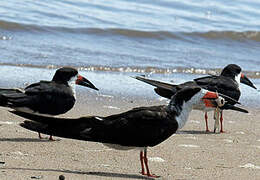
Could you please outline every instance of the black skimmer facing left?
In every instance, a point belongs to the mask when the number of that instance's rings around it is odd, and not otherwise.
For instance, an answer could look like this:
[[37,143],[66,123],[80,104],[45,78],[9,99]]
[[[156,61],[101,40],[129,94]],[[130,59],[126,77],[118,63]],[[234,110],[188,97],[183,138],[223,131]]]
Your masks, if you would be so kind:
[[[154,86],[157,87],[154,89],[157,94],[161,96],[169,99],[177,92],[181,89],[185,87],[194,86],[199,86],[204,89],[211,90],[209,91],[217,92],[230,97],[237,101],[238,101],[241,94],[240,89],[240,82],[245,84],[251,87],[256,89],[252,82],[248,79],[246,75],[241,72],[241,68],[235,64],[229,64],[224,68],[219,76],[212,75],[195,79],[193,81],[189,81],[182,84],[176,85],[145,78],[141,76],[133,77],[139,80]],[[220,132],[224,132],[223,129],[223,109],[239,108],[234,106],[230,106],[230,104],[235,105],[230,102],[221,108],[220,113],[220,121],[221,125]],[[202,110],[205,111],[206,132],[210,131],[209,130],[208,125],[208,120],[207,111],[211,110],[213,109],[209,109],[205,108]],[[197,109],[195,105],[193,109]],[[248,111],[240,111],[246,113]],[[214,131],[217,130],[215,126]]]
[[219,97],[217,93],[202,89],[198,86],[184,88],[176,93],[171,99],[169,105],[146,107],[139,107],[123,113],[104,117],[95,116],[83,117],[75,119],[47,117],[20,112],[14,111],[13,113],[22,117],[29,119],[20,124],[23,127],[30,130],[47,134],[52,134],[61,137],[87,141],[91,141],[103,143],[108,146],[116,149],[127,150],[133,148],[140,148],[141,174],[151,177],[157,177],[151,173],[148,167],[147,148],[155,146],[166,140],[179,129],[183,127],[187,121],[193,105],[197,104],[201,106],[215,107],[222,106],[225,104],[224,98]]
[[[0,89],[0,106],[9,107],[18,111],[48,115],[57,115],[65,113],[71,109],[74,105],[76,100],[75,84],[81,85],[87,87],[98,90],[91,82],[82,76],[77,73],[79,72],[75,69],[70,67],[63,67],[58,69],[53,77],[52,81],[41,81],[37,83],[32,84],[28,86],[24,89]],[[52,136],[50,136],[49,140],[53,140]],[[39,132],[39,139],[41,136]]]

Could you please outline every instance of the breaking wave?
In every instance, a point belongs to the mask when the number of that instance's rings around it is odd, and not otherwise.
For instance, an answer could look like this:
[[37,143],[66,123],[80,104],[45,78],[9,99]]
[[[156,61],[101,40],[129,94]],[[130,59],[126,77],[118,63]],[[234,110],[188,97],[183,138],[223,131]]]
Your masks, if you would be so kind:
[[[80,70],[87,71],[92,71],[113,72],[124,72],[129,73],[148,74],[154,74],[152,73],[159,74],[168,74],[177,73],[194,74],[215,75],[221,74],[220,73],[222,69],[220,68],[213,68],[209,69],[203,68],[188,68],[184,67],[170,68],[147,67],[119,67],[99,66],[73,66],[76,68]],[[17,66],[24,67],[37,68],[56,69],[63,66],[51,65],[42,65],[22,64],[2,63],[0,63],[0,65],[7,66]],[[248,77],[253,78],[260,78],[260,71],[243,71]]]
[[230,39],[239,41],[250,40],[260,42],[260,31],[246,31],[242,32],[236,31],[219,31],[197,32],[181,32],[159,31],[149,31],[118,28],[90,28],[82,27],[74,28],[55,26],[42,26],[30,24],[25,24],[21,23],[11,22],[0,20],[0,30],[13,31],[38,32],[43,32],[41,33],[47,32],[74,33],[81,34],[98,35],[103,36],[110,35],[119,36],[123,36],[131,38],[137,38],[160,39],[183,39],[191,37],[199,37],[209,39]]

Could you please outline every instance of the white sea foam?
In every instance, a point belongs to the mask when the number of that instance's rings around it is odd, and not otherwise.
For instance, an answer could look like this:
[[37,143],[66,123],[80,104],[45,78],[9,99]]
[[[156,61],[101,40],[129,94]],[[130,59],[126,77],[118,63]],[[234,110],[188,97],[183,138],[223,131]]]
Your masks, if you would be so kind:
[[228,121],[228,123],[233,124],[236,122],[234,121]]
[[198,139],[194,136],[188,136],[183,138],[187,139],[191,139],[195,140]]
[[97,96],[108,98],[114,98],[114,96],[102,94],[100,94]]
[[167,103],[167,99],[163,97],[159,97],[158,100],[161,101],[166,101]]
[[192,120],[190,120],[191,123],[200,124],[200,121]]
[[246,133],[242,131],[238,131],[238,132],[235,133],[238,134],[242,134],[242,135]]
[[260,166],[257,166],[251,163],[247,163],[247,164],[239,166],[239,167],[244,168],[256,169],[260,169]]
[[114,149],[88,149],[83,151],[88,152],[99,152],[108,151],[112,151]]
[[116,109],[120,110],[120,108],[113,106],[104,106],[102,107],[112,109]]
[[254,145],[252,146],[259,149],[260,149],[260,146]]
[[193,148],[197,148],[201,147],[197,145],[185,144],[181,144],[177,146],[182,147]]
[[223,141],[225,142],[232,143],[234,141],[229,139],[224,139]]
[[10,154],[16,155],[19,156],[28,156],[30,154],[26,154],[19,151],[15,151],[17,152],[11,152]]
[[106,164],[100,164],[101,167],[110,167],[110,165]]
[[0,121],[1,126],[2,125],[6,125],[4,124],[9,125],[18,124],[20,122],[16,122],[6,121]]
[[165,162],[165,160],[159,157],[149,157],[149,159],[148,157],[149,161],[160,162]]

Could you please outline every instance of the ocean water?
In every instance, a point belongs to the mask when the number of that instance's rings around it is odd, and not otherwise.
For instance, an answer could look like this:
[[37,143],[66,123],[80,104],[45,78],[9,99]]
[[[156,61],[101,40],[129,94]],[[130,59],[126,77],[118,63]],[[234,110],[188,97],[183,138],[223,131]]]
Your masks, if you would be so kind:
[[[54,1],[48,0],[9,0],[0,2],[0,50],[1,86],[21,85],[41,79],[51,79],[55,68],[63,66],[71,66],[76,67],[99,81],[94,83],[115,94],[133,93],[141,95],[149,91],[148,96],[155,97],[152,86],[142,85],[143,91],[137,93],[134,89],[128,86],[140,87],[133,79],[128,80],[129,76],[144,74],[149,75],[153,78],[168,81],[173,80],[178,83],[208,74],[218,74],[222,68],[228,64],[233,63],[240,65],[245,73],[251,78],[258,88],[260,88],[260,2],[256,0],[248,1],[243,0],[231,1],[218,0],[204,1],[187,0],[183,1],[171,0],[112,0],[58,0]],[[259,93],[243,86],[242,99],[245,103],[254,106],[259,106]]]

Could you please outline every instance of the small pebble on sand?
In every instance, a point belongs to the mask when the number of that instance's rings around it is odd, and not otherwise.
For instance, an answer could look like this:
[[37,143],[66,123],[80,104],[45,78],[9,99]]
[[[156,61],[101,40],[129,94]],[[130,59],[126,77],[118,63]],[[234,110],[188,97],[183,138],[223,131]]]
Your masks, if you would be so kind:
[[60,175],[59,178],[59,180],[65,180],[65,176],[64,175]]

